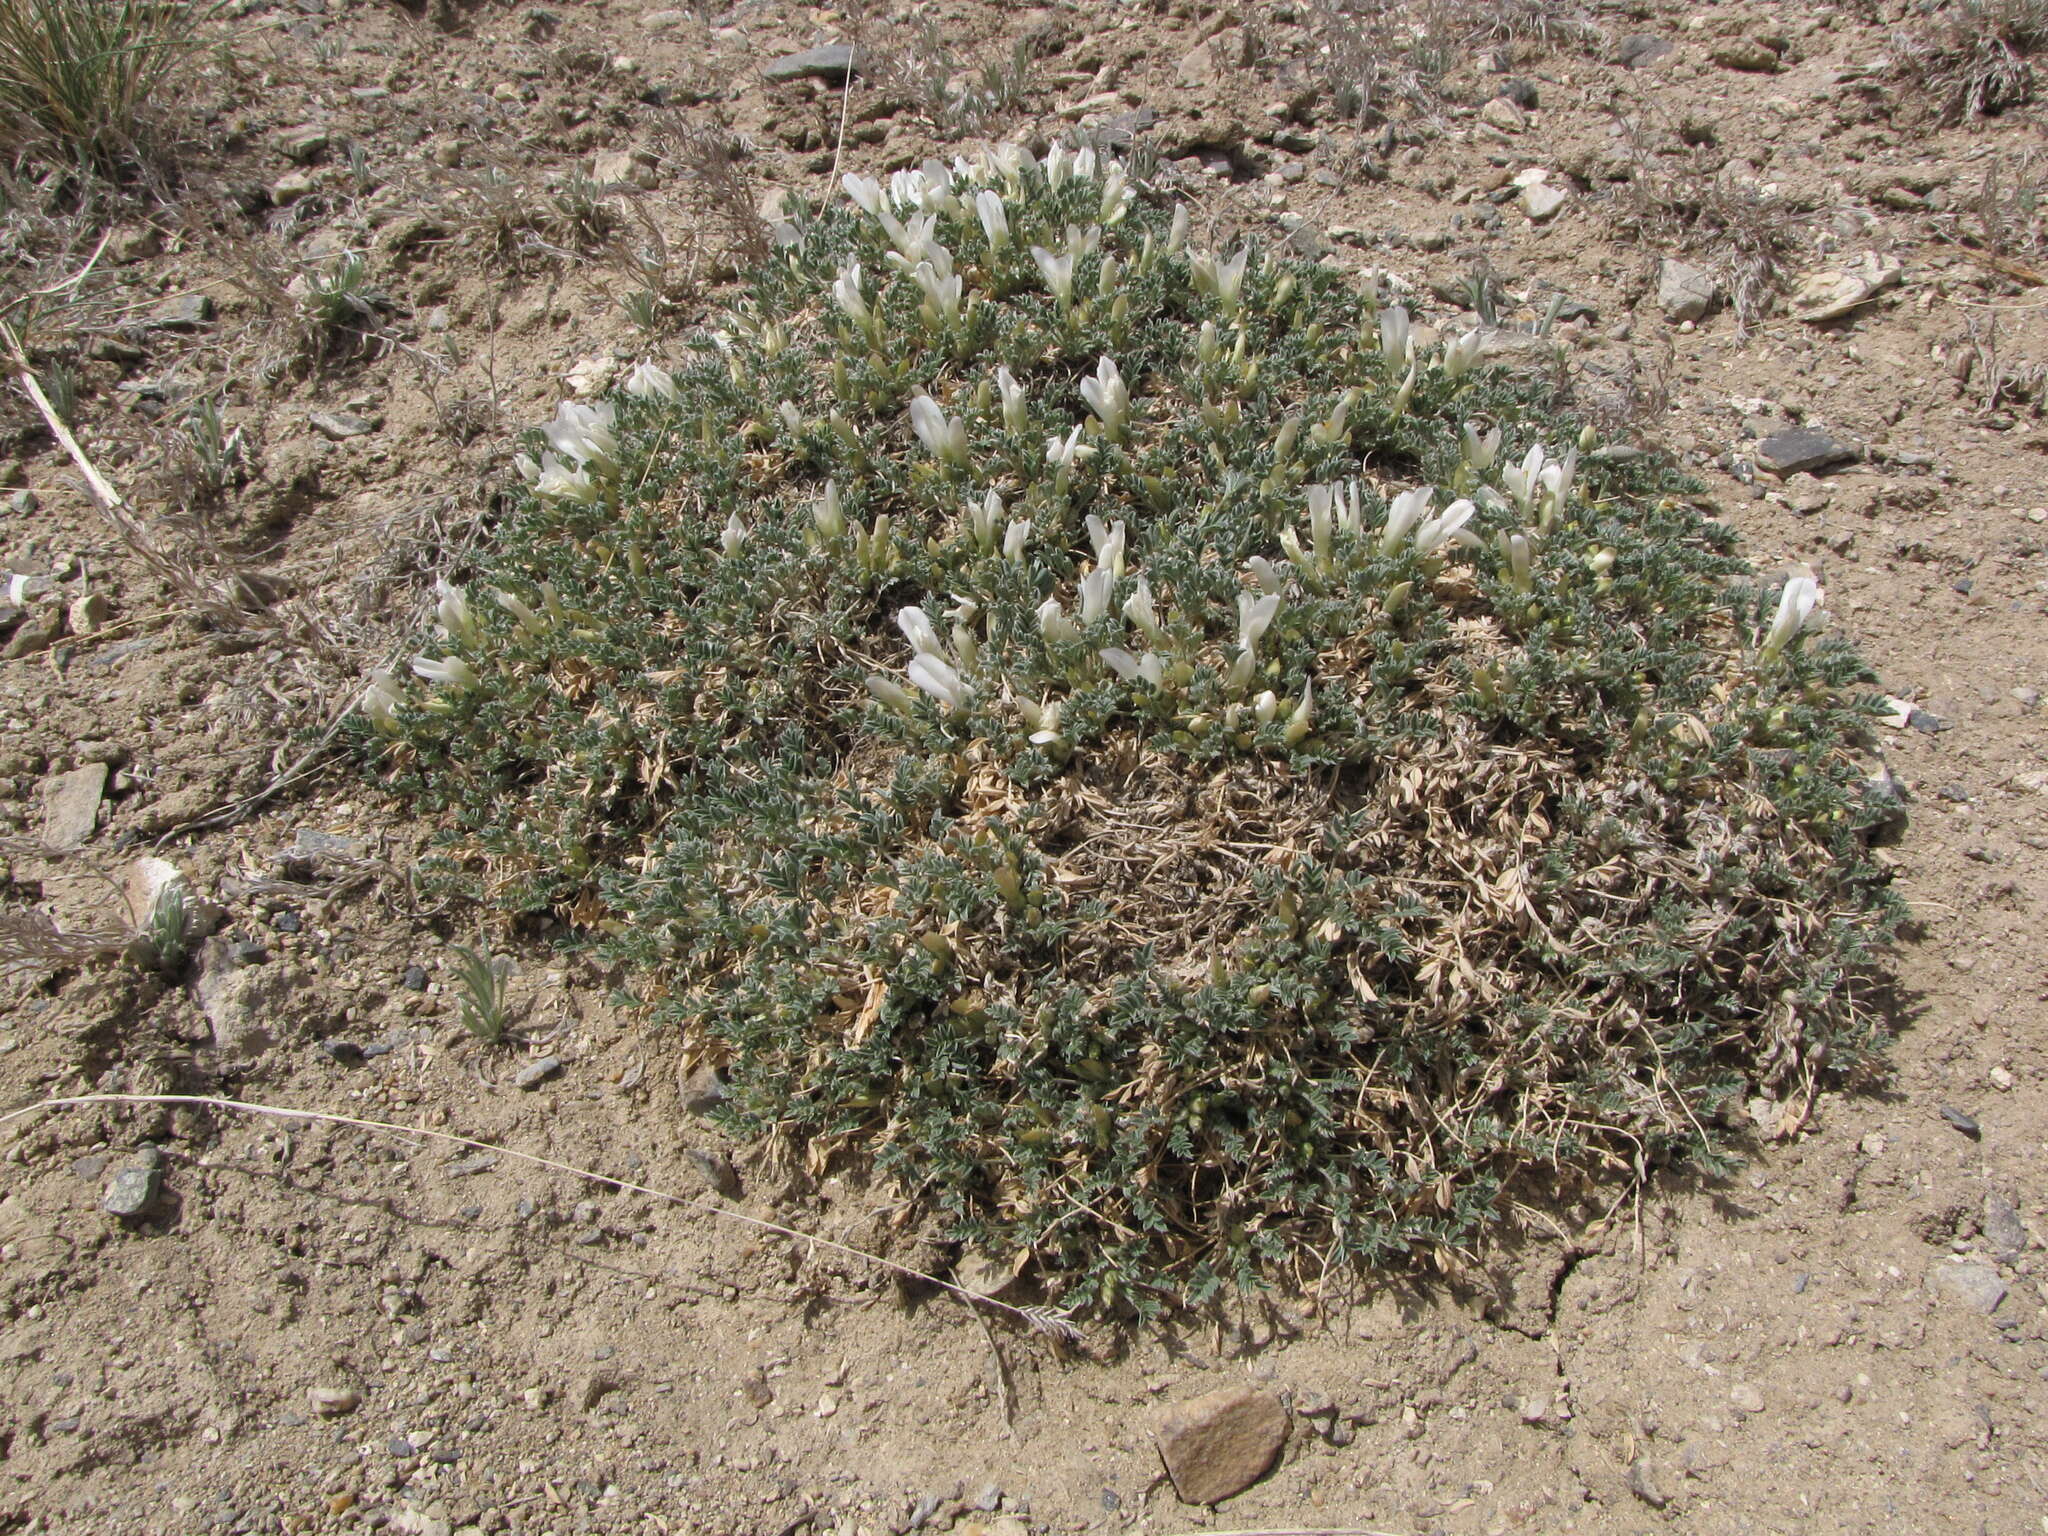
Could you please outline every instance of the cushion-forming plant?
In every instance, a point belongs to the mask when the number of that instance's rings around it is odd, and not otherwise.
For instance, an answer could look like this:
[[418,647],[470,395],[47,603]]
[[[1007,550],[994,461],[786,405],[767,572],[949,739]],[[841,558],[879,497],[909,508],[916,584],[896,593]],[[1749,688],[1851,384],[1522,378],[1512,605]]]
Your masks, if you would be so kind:
[[1153,1310],[1280,1278],[1302,1285],[1413,1255],[1449,1264],[1511,1191],[1729,1152],[1728,1107],[1755,1093],[1803,1103],[1819,1069],[1867,1066],[1880,1039],[1873,964],[1895,907],[1863,844],[1879,813],[1857,745],[1872,709],[1855,653],[1826,633],[1810,575],[1762,588],[1674,475],[1558,419],[1549,385],[1485,363],[1479,334],[1439,340],[1369,283],[1251,246],[1195,249],[1185,211],[1152,205],[1106,156],[1007,147],[877,181],[847,177],[848,206],[796,215],[720,326],[542,427],[485,570],[440,598],[438,641],[405,678],[377,677],[363,704],[382,771],[445,819],[448,874],[509,911],[550,910],[633,970],[635,994],[688,1058],[729,1072],[728,1122],[815,1174],[844,1168],[891,1181],[961,1249],[1030,1277],[1063,1306]]

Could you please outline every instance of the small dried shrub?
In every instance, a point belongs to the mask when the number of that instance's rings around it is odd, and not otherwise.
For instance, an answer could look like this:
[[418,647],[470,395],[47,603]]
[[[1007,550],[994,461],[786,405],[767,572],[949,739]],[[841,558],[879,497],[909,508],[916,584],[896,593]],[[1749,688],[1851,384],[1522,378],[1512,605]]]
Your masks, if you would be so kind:
[[1119,166],[1060,149],[848,183],[863,210],[808,215],[676,373],[645,364],[609,399],[566,404],[543,432],[475,587],[441,592],[435,643],[364,697],[365,741],[382,774],[450,827],[443,877],[514,912],[550,909],[639,975],[638,995],[687,1056],[730,1067],[730,1121],[811,1169],[872,1172],[985,1256],[1029,1263],[1061,1304],[1149,1311],[1279,1279],[1304,1284],[1416,1255],[1451,1263],[1510,1191],[1688,1156],[1718,1167],[1731,1148],[1722,1111],[1748,1094],[1810,1095],[1818,1069],[1867,1067],[1881,1040],[1872,969],[1894,909],[1862,836],[1876,818],[1857,745],[1876,708],[1853,649],[1812,629],[1819,591],[1808,577],[1763,590],[1679,483],[1648,460],[1602,462],[1540,384],[1476,363],[1477,333],[1436,353],[1332,270],[1253,249],[1190,251],[1185,217],[1135,200]]
[[161,108],[171,79],[197,48],[197,25],[218,7],[189,0],[0,0],[0,147],[11,159],[26,154],[71,162],[107,176],[121,176],[138,168],[154,113]]
[[1900,89],[1902,104],[1910,111],[1926,110],[1947,123],[1997,113],[2032,100],[2035,83],[2033,56],[2048,46],[2048,0],[1953,0],[1937,7],[1894,35],[1892,47],[1892,74]]

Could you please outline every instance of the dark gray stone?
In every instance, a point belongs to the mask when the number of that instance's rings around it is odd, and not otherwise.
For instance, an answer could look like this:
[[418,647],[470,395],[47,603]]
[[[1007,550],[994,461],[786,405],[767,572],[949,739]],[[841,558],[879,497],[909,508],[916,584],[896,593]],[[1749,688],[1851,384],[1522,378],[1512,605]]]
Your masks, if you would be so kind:
[[860,73],[854,52],[850,46],[834,44],[810,49],[778,58],[763,68],[763,77],[771,83],[781,83],[804,79],[815,79],[831,85],[843,85],[850,74]]
[[345,413],[316,410],[308,412],[308,421],[318,431],[332,440],[339,441],[374,433],[382,423],[378,420],[364,418]]
[[141,1217],[153,1207],[161,1193],[162,1175],[157,1167],[131,1167],[120,1171],[109,1181],[101,1206],[108,1214],[125,1219]]
[[535,1060],[520,1070],[514,1078],[514,1086],[521,1090],[530,1091],[538,1087],[561,1070],[562,1063],[558,1057],[550,1055]]
[[1675,50],[1675,45],[1669,40],[1655,36],[1639,35],[1624,39],[1617,49],[1616,60],[1622,67],[1632,69],[1650,67],[1670,57]]
[[2028,1245],[2028,1232],[2013,1202],[2000,1192],[1992,1191],[1986,1195],[1984,1205],[1983,1230],[1989,1252],[2000,1264],[2011,1264],[2018,1260]]
[[168,299],[150,318],[148,324],[157,331],[190,332],[211,322],[214,312],[213,300],[208,296],[203,294],[185,294]]
[[1755,457],[1758,466],[1782,477],[1801,472],[1816,473],[1859,457],[1856,448],[1820,431],[1804,428],[1794,428],[1775,433],[1758,444]]

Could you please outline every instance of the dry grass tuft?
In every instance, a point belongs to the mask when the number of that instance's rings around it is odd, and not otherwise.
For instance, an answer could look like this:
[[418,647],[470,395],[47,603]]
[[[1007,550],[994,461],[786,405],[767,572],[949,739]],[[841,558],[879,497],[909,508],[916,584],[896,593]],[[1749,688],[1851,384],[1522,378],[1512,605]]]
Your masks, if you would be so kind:
[[1899,86],[1903,105],[1909,110],[1925,108],[1944,123],[1997,114],[2032,100],[2035,84],[2032,57],[2048,46],[2048,0],[1951,0],[1894,35],[1892,74]]
[[0,0],[0,150],[13,160],[29,157],[72,164],[115,179],[133,173],[146,158],[153,128],[169,82],[197,49],[196,28],[216,7],[187,0]]

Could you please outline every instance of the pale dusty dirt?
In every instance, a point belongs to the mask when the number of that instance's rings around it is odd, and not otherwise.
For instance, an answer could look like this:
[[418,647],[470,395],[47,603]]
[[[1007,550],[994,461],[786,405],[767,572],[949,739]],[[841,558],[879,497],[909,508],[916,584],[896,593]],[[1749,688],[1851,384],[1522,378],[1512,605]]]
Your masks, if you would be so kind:
[[[1433,122],[1403,120],[1396,145],[1329,116],[1273,117],[1306,83],[1293,8],[1253,12],[1269,58],[1189,85],[1179,62],[1233,13],[1092,3],[1025,13],[989,4],[930,7],[963,57],[1037,28],[1049,42],[1028,97],[989,132],[1041,133],[1150,105],[1158,143],[1241,141],[1234,175],[1166,159],[1216,228],[1350,227],[1327,259],[1406,278],[1433,322],[1459,319],[1429,288],[1489,261],[1525,325],[1556,288],[1596,312],[1569,325],[1585,367],[1668,366],[1671,406],[1636,427],[1694,464],[1762,567],[1812,562],[1839,623],[1942,730],[1898,729],[1883,746],[1912,803],[1893,858],[1917,922],[1901,952],[1896,1078],[1881,1091],[1826,1094],[1730,1181],[1614,1184],[1611,1208],[1538,1210],[1456,1280],[1411,1275],[1323,1305],[1277,1295],[1230,1327],[1091,1337],[1078,1354],[999,1328],[992,1339],[957,1305],[690,1212],[458,1148],[190,1110],[72,1110],[0,1126],[0,1530],[47,1531],[886,1532],[925,1510],[930,1528],[1081,1532],[1369,1526],[1383,1531],[2026,1532],[2048,1529],[2047,1045],[2041,948],[2048,767],[2033,689],[2048,686],[2048,431],[2026,400],[1984,409],[1988,360],[1965,385],[1952,364],[1974,323],[2011,377],[2048,358],[2042,283],[1995,271],[1952,242],[1986,173],[2040,144],[2040,109],[1946,131],[1907,122],[1868,77],[1889,29],[1820,7],[1638,4],[1605,16],[1606,42],[1516,56],[1540,103],[1523,132],[1485,128],[1475,109],[1504,77],[1461,68]],[[262,469],[228,504],[221,537],[329,626],[357,670],[403,622],[506,472],[511,431],[548,413],[579,358],[642,355],[608,257],[513,273],[447,227],[395,238],[456,161],[531,181],[651,140],[650,88],[747,136],[760,181],[820,196],[839,123],[836,91],[761,84],[763,62],[845,32],[833,15],[765,4],[650,32],[636,3],[476,6],[453,38],[372,0],[255,1],[224,29],[242,63],[203,73],[188,198],[153,212],[166,252],[109,269],[114,293],[146,313],[169,294],[211,295],[213,322],[84,368],[83,440],[115,480],[144,487],[153,397],[223,387]],[[112,899],[94,874],[161,851],[224,907],[224,935],[262,944],[252,1038],[220,1048],[194,994],[97,967],[5,983],[0,1084],[11,1101],[79,1091],[202,1092],[439,1127],[693,1197],[706,1187],[689,1153],[718,1143],[677,1101],[677,1049],[610,1005],[608,978],[523,936],[519,1004],[566,1070],[532,1092],[459,1031],[437,967],[471,917],[416,906],[401,872],[432,838],[343,762],[223,827],[178,828],[269,783],[341,701],[342,668],[262,633],[207,633],[101,522],[66,460],[15,401],[4,446],[39,505],[6,515],[0,565],[111,599],[111,627],[0,665],[0,816],[15,835],[7,900],[87,922]],[[1619,237],[1611,113],[1711,126],[1721,151],[1802,204],[1793,273],[1879,253],[1904,264],[1901,284],[1850,318],[1820,328],[1770,314],[1745,338],[1725,311],[1681,330],[1653,302],[1659,247]],[[360,247],[392,303],[383,355],[267,385],[275,317],[233,281],[257,251],[283,261]],[[1290,1395],[1294,1431],[1274,1473],[1212,1514],[1177,1504],[1149,1438],[1158,1406],[1245,1379]],[[747,1212],[909,1258],[881,1192],[797,1188],[734,1147]],[[1865,458],[1811,486],[1732,476],[1750,433],[1801,420],[1863,445]],[[107,756],[119,766],[100,829],[75,859],[34,855],[46,777]],[[899,166],[948,146],[856,85],[844,168]],[[105,1182],[148,1139],[164,1149],[159,1213],[130,1228],[98,1210]],[[239,213],[230,194],[287,176],[280,133],[312,121],[331,136],[290,208]],[[1542,227],[1484,192],[1530,164],[1579,175],[1565,209]],[[693,193],[668,167],[633,203],[685,251]],[[1761,32],[1787,44],[1781,73],[1742,74],[1709,61],[1718,42]],[[382,419],[370,435],[329,443],[305,424],[315,407]],[[2004,1297],[1986,1316],[1939,1277],[1983,1265]],[[1634,71],[1608,61],[1624,36],[1669,38],[1672,56]],[[474,439],[453,442],[438,404],[496,398]],[[351,857],[292,855],[302,828],[362,839]],[[316,1417],[312,1388],[361,1394],[348,1416]],[[992,1484],[1002,1513],[965,1511]]]

